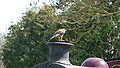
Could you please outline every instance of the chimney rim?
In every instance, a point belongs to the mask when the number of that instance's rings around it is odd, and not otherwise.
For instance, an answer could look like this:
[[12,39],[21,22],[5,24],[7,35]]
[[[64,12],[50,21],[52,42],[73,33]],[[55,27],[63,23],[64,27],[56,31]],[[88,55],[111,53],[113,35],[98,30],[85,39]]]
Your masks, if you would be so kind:
[[45,44],[50,45],[63,45],[74,46],[74,44],[72,44],[66,41],[54,41],[56,42],[52,41],[54,42],[48,42]]

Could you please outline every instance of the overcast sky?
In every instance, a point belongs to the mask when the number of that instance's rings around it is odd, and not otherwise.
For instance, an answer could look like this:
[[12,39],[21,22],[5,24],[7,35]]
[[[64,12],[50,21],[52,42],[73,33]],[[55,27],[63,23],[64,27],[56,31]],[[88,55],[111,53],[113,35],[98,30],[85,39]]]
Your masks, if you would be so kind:
[[[8,28],[12,23],[11,22],[15,23],[20,20],[20,19],[22,15],[22,12],[23,14],[26,10],[26,9],[30,7],[29,4],[33,2],[34,1],[36,0],[0,0],[0,33],[6,33]],[[42,2],[43,1],[49,1],[47,0],[38,0]]]

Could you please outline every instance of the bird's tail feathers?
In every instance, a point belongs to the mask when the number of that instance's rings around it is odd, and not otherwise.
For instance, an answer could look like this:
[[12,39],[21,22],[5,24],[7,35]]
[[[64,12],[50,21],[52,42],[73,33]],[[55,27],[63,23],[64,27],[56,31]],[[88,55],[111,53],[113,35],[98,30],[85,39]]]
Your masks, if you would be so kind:
[[57,34],[53,36],[49,39],[51,40],[58,36],[60,34]]
[[50,40],[52,40],[55,36],[55,35],[51,37]]

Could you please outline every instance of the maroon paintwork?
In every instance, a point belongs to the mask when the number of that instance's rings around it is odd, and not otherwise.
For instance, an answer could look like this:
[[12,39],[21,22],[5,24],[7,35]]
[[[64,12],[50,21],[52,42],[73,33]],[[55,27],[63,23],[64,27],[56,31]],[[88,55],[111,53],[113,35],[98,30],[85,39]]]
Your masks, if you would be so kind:
[[105,68],[109,68],[108,64],[102,59],[101,58],[93,57],[94,58],[89,58],[84,61],[81,66],[89,67],[93,68],[91,67],[98,67]]
[[114,61],[109,61],[107,62],[109,66],[109,68],[112,68],[114,66],[120,66],[120,60],[112,60]]

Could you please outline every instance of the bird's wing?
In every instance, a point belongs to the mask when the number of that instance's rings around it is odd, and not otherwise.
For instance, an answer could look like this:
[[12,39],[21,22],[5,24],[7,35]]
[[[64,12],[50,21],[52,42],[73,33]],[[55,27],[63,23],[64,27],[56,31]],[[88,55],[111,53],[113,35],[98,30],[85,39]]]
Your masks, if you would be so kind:
[[65,33],[66,30],[64,29],[60,29],[54,33],[57,34],[61,34],[61,35]]

